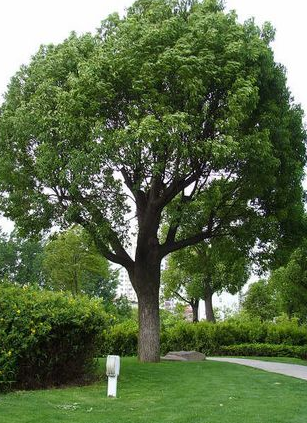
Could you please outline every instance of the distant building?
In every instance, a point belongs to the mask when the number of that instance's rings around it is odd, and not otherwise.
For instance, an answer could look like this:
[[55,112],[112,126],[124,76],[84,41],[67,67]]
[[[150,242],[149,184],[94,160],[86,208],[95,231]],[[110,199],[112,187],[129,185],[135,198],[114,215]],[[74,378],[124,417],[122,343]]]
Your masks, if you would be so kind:
[[128,273],[126,269],[122,267],[119,270],[119,284],[117,290],[117,297],[124,296],[126,296],[128,300],[132,303],[137,303],[137,297],[135,292],[130,281]]
[[[133,304],[137,304],[138,300],[137,301],[137,296],[132,285],[127,271],[124,267],[120,267],[119,270],[119,284],[117,290],[117,297],[124,296]],[[128,253],[130,257],[134,259],[136,250],[136,241],[135,237],[131,237],[130,240],[130,245],[128,249]]]

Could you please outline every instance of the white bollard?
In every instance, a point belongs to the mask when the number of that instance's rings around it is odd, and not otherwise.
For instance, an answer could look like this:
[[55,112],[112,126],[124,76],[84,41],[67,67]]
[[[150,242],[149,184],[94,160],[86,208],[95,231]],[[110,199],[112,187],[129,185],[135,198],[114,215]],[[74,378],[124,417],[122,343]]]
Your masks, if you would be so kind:
[[120,357],[115,355],[108,355],[107,358],[106,369],[106,373],[108,377],[108,389],[107,396],[110,397],[116,397],[117,389],[117,378],[119,374],[120,368]]

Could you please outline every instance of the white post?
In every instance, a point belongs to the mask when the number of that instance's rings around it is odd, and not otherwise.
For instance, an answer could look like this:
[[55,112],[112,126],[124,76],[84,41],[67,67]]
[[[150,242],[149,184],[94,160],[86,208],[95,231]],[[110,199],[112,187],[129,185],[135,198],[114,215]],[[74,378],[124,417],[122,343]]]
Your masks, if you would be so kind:
[[110,397],[116,397],[117,391],[117,376],[113,377],[111,376],[109,377],[108,378],[108,389],[107,396]]
[[108,377],[108,387],[107,396],[110,397],[116,397],[117,389],[117,378],[119,374],[120,368],[120,356],[110,355],[107,358],[106,369],[106,373]]

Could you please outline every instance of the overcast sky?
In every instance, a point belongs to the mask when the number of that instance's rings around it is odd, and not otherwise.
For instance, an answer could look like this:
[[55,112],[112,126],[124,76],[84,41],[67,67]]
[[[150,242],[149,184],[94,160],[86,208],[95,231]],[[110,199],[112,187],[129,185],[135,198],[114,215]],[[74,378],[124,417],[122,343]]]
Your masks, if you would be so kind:
[[[79,33],[92,32],[99,26],[101,20],[114,11],[121,13],[134,2],[129,0],[35,0],[2,0],[0,4],[0,55],[1,59],[0,74],[0,94],[3,94],[10,79],[22,64],[27,64],[30,58],[38,49],[41,44],[59,43],[73,30]],[[306,24],[307,0],[294,0],[290,2],[285,0],[229,0],[225,2],[228,9],[235,9],[241,21],[253,16],[259,25],[266,21],[270,21],[277,30],[273,46],[276,60],[287,67],[288,84],[296,102],[300,103],[307,113],[307,86],[306,82],[307,66],[307,28]],[[4,220],[0,218],[0,226],[7,231],[12,227]]]

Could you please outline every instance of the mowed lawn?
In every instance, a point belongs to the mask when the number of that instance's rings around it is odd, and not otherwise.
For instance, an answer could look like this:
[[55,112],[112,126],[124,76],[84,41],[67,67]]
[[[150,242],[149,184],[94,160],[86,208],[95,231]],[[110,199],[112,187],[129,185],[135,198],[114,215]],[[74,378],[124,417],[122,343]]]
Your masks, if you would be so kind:
[[[187,363],[177,362],[162,362],[158,364],[139,364],[135,358],[123,358],[121,362],[121,373],[118,385],[118,399],[106,398],[106,388],[107,384],[105,380],[90,386],[12,393],[0,396],[0,423],[53,423],[57,422],[90,423],[225,423],[307,423],[307,382],[305,381],[228,363],[210,362]],[[105,361],[101,360],[101,372],[104,372]]]

